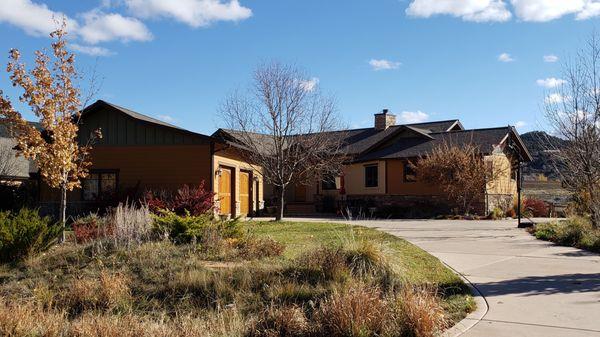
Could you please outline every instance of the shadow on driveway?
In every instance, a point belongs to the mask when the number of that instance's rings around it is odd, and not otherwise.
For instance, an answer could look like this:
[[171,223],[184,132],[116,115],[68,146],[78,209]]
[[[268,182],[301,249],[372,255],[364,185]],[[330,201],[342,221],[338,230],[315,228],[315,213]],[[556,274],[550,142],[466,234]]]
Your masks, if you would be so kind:
[[547,276],[533,276],[509,280],[486,283],[478,283],[477,288],[487,297],[513,294],[517,295],[528,296],[558,294],[577,293],[600,292],[600,273],[584,274],[571,274]]

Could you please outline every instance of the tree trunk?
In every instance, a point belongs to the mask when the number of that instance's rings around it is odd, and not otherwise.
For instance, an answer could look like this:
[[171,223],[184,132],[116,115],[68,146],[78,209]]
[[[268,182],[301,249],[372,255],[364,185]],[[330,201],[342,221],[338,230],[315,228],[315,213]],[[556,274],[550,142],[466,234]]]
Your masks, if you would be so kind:
[[59,220],[62,226],[62,232],[60,241],[61,243],[65,242],[66,238],[65,232],[66,226],[66,211],[67,191],[66,186],[61,186],[60,191],[60,209]]
[[279,193],[278,208],[275,220],[277,221],[281,221],[282,220],[284,215],[285,197],[285,189],[283,188],[279,188]]

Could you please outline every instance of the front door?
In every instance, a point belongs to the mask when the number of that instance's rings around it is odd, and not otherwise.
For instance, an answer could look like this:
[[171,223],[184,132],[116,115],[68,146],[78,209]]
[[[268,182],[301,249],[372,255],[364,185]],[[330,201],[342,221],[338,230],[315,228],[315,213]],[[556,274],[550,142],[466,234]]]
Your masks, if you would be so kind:
[[240,178],[239,182],[240,192],[240,213],[243,215],[248,215],[250,212],[250,199],[251,194],[250,187],[250,172],[240,171]]
[[219,205],[219,213],[222,215],[232,214],[231,210],[232,200],[232,186],[233,188],[232,179],[232,173],[231,169],[227,168],[220,168],[219,185],[218,195]]

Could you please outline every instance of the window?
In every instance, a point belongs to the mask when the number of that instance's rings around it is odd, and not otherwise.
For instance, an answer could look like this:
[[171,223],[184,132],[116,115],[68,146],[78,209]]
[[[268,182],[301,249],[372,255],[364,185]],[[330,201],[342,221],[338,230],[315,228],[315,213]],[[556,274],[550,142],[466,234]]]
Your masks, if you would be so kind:
[[417,177],[416,172],[411,164],[407,162],[408,163],[404,163],[403,172],[403,178],[404,182],[415,182],[417,181]]
[[322,190],[336,190],[337,188],[336,184],[336,180],[335,176],[331,175],[327,175],[329,176],[324,177],[321,184],[322,188]]
[[365,177],[365,187],[377,187],[378,185],[378,165],[370,165],[364,167]]
[[117,171],[91,171],[88,177],[82,181],[83,199],[86,201],[92,201],[102,197],[116,192],[117,188]]

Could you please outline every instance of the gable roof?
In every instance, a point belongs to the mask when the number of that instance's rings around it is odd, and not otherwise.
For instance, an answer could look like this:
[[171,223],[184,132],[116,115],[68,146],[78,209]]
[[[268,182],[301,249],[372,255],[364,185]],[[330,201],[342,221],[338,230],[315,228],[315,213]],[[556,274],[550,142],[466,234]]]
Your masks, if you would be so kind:
[[501,145],[506,139],[508,135],[512,133],[513,129],[509,126],[505,127],[465,130],[430,133],[431,138],[415,137],[402,139],[402,141],[394,142],[389,145],[373,151],[365,153],[356,158],[356,161],[366,161],[378,159],[392,159],[417,157],[425,154],[431,151],[437,146],[446,142],[457,144],[466,144],[470,143],[479,148],[482,154],[491,154],[495,147]]
[[[511,126],[490,128],[465,130],[458,119],[452,120],[397,125],[391,126],[384,130],[379,130],[372,127],[367,128],[333,131],[327,133],[337,137],[341,137],[345,152],[354,157],[355,162],[383,159],[389,159],[417,157],[431,151],[434,147],[447,141],[458,144],[472,143],[479,148],[482,153],[488,154],[492,152],[496,146],[503,144],[509,137],[515,141],[524,161],[530,161],[531,157],[516,131]],[[235,141],[241,131],[225,129],[220,129],[212,135],[223,139],[231,145],[238,146]],[[272,141],[269,136],[257,133],[252,133],[255,141],[267,144]]]
[[82,117],[98,109],[103,107],[107,107],[113,109],[126,115],[136,120],[146,123],[150,124],[178,130],[179,131],[196,136],[198,136],[212,141],[214,139],[209,136],[191,131],[157,119],[137,112],[103,100],[97,100],[96,102],[88,106],[82,110]]

